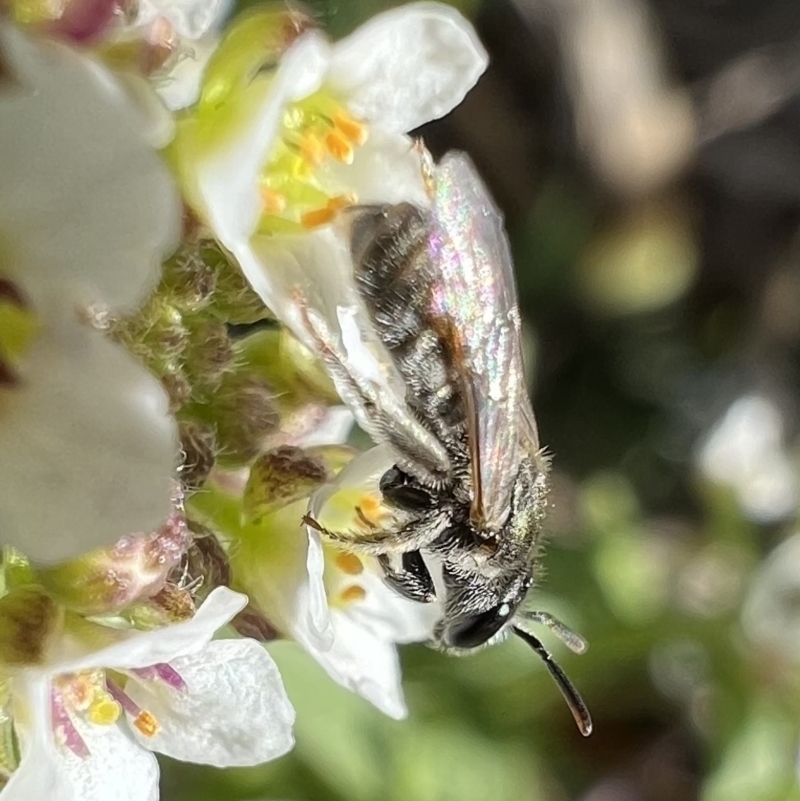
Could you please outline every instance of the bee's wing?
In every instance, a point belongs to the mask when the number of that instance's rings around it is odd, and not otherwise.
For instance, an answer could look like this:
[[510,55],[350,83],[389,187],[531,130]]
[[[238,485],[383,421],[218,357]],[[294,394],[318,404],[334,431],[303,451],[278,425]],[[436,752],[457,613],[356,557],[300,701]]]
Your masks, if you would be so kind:
[[470,160],[462,153],[448,153],[434,170],[434,209],[438,227],[431,240],[433,268],[437,273],[432,301],[434,317],[444,321],[446,335],[454,348],[457,364],[461,372],[467,406],[474,490],[472,518],[482,526],[496,532],[507,516],[522,449],[538,448],[535,423],[524,385],[519,316],[511,255],[501,215]]
[[275,282],[280,281],[282,293],[281,318],[301,341],[323,360],[343,401],[351,408],[359,424],[378,442],[387,442],[397,450],[397,462],[411,473],[424,480],[433,475],[447,474],[450,466],[446,451],[440,442],[422,426],[410,411],[405,400],[406,388],[388,352],[376,333],[353,279],[349,249],[335,233],[315,232],[293,241],[287,237],[288,245],[282,250],[275,246],[268,251]]

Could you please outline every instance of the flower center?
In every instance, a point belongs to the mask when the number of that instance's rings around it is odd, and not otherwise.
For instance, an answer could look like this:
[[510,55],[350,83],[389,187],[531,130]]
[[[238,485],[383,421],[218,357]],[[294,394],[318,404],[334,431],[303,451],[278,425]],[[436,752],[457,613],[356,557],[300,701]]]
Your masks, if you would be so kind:
[[[81,757],[88,757],[90,752],[75,723],[76,717],[92,725],[107,726],[116,724],[124,710],[132,725],[143,735],[148,738],[156,735],[160,728],[157,719],[147,710],[140,707],[124,690],[125,676],[112,676],[103,670],[92,670],[58,677],[53,683],[51,701],[53,728],[56,741]],[[170,665],[159,664],[153,666],[132,671],[140,678],[149,681],[163,682],[175,690],[182,691],[187,689],[183,679]]]
[[330,190],[326,174],[332,163],[351,164],[357,148],[364,144],[368,135],[367,127],[349,115],[342,105],[322,90],[285,108],[278,137],[261,176],[260,185],[263,209],[259,232],[269,234],[298,232],[330,223],[339,211],[358,200],[352,193],[340,194]]

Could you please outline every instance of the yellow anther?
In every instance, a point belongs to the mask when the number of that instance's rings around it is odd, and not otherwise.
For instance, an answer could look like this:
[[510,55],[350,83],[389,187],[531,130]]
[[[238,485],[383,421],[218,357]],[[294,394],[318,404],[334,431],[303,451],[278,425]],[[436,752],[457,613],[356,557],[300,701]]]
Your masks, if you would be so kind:
[[311,211],[303,213],[300,217],[300,223],[303,228],[311,229],[325,225],[333,220],[336,215],[336,210],[327,207],[315,209]]
[[302,137],[298,144],[298,148],[300,156],[303,160],[311,165],[316,166],[322,162],[325,154],[325,147],[316,134],[312,132]]
[[356,146],[360,146],[364,144],[368,137],[368,128],[343,112],[336,112],[333,116],[332,120],[335,129],[339,131],[346,139]]
[[146,711],[141,711],[134,720],[134,725],[145,737],[153,737],[159,730],[159,724],[153,715]]
[[264,213],[269,214],[280,214],[284,212],[287,206],[286,199],[283,195],[268,187],[262,186],[260,190]]
[[349,585],[342,590],[339,595],[339,600],[343,603],[350,603],[363,600],[366,596],[366,591],[360,585],[352,584],[354,585]]
[[338,195],[330,198],[327,203],[327,208],[335,212],[337,212],[356,203],[357,199],[356,195],[352,193],[342,195]]
[[364,566],[360,559],[354,554],[343,552],[335,556],[335,564],[338,569],[348,575],[357,575],[363,572]]
[[325,140],[325,147],[330,154],[337,160],[346,164],[352,164],[354,155],[354,148],[348,139],[341,133],[335,129],[326,135]]
[[88,708],[87,713],[87,717],[92,723],[105,726],[114,724],[118,719],[121,713],[121,707],[114,699],[107,695],[98,695]]

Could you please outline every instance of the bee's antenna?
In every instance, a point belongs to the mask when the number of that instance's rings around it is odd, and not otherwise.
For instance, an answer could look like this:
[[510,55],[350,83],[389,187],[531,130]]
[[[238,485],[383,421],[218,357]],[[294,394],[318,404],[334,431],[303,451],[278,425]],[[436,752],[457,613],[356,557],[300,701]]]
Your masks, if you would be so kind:
[[593,726],[591,716],[587,707],[577,690],[537,637],[521,628],[515,626],[512,631],[528,644],[543,661],[565,699],[581,734],[585,736],[591,734]]
[[540,611],[523,611],[518,613],[518,616],[524,620],[540,624],[545,626],[549,629],[572,651],[577,654],[582,654],[588,649],[588,644],[584,638],[572,630],[559,620],[548,613]]

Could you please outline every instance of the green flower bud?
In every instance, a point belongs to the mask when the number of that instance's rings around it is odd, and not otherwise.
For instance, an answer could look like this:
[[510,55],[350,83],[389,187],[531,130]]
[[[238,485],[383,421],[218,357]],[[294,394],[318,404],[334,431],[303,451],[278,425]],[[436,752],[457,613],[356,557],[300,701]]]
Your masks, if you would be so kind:
[[191,490],[200,489],[213,468],[215,463],[216,441],[213,428],[197,421],[188,420],[179,422],[179,434],[181,443],[182,461],[179,471],[181,482],[186,489]]
[[251,324],[272,317],[271,313],[264,304],[260,297],[250,286],[235,263],[231,261],[216,243],[204,243],[201,251],[203,260],[214,272],[216,288],[212,305],[207,312],[223,322],[237,325]]
[[184,244],[164,265],[160,293],[171,298],[172,303],[183,312],[195,314],[205,309],[211,302],[217,286],[217,271],[216,260],[209,260],[206,253],[209,249],[195,242]]
[[252,464],[243,497],[243,516],[256,525],[266,516],[291,503],[307,497],[332,476],[323,460],[296,447],[284,446],[263,454]]
[[189,332],[185,325],[180,311],[160,294],[156,294],[135,314],[113,322],[110,329],[111,337],[125,345],[134,355],[139,357],[149,368],[159,375],[174,371],[175,366],[179,361],[189,341]]
[[187,416],[215,426],[218,463],[229,466],[241,466],[255,458],[262,449],[265,439],[278,428],[280,420],[274,401],[274,393],[269,384],[260,376],[251,372],[237,372],[224,375],[216,392],[204,403],[195,403],[185,409]]
[[37,578],[47,593],[66,607],[85,615],[98,615],[116,613],[142,597],[153,596],[162,590],[172,569],[179,563],[192,539],[182,512],[174,511],[156,533],[126,536],[111,548],[95,550],[79,558],[50,567],[38,568]]
[[191,334],[184,355],[183,370],[192,385],[194,399],[200,399],[204,393],[216,390],[224,374],[232,369],[233,347],[225,324],[216,320],[196,318],[188,322]]
[[64,610],[38,587],[23,587],[11,591],[0,599],[0,661],[5,665],[11,667],[20,667],[33,666],[43,662],[52,639],[63,629]]

